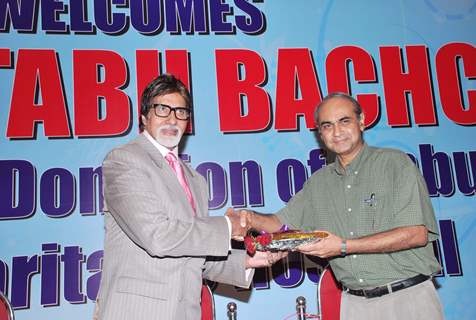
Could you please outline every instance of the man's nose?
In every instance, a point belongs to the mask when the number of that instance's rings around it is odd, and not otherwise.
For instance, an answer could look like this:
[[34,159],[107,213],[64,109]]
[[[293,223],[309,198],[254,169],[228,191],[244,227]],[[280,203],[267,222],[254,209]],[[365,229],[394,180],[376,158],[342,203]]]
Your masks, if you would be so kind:
[[333,128],[333,135],[335,136],[339,136],[341,134],[342,130],[339,123],[337,122],[338,123],[334,123]]
[[171,111],[167,118],[167,123],[172,124],[176,124],[178,120],[176,117],[175,113],[172,109]]

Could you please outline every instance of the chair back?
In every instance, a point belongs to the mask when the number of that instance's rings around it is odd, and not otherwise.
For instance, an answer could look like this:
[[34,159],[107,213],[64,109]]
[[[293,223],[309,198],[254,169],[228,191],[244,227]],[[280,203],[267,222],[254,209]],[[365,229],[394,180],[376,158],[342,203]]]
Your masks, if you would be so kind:
[[0,320],[14,320],[14,316],[12,307],[7,297],[0,291]]
[[213,293],[208,285],[204,283],[202,286],[201,297],[201,320],[215,320],[215,309],[214,302]]
[[340,310],[342,289],[340,287],[332,271],[328,265],[323,271],[320,278],[318,286],[318,308],[320,316],[320,320],[340,320]]

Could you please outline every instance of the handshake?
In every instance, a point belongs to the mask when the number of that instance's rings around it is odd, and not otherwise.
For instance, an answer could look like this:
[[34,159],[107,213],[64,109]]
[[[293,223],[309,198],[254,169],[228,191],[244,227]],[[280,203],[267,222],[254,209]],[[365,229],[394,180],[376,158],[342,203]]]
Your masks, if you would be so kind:
[[233,239],[236,240],[242,241],[244,237],[250,229],[254,229],[253,222],[253,218],[254,212],[250,210],[243,209],[235,211],[233,208],[228,208],[225,214],[228,218],[231,224],[232,231],[231,234]]
[[280,231],[282,224],[278,217],[273,214],[263,214],[257,213],[251,210],[242,209],[236,211],[229,207],[225,214],[229,219],[231,223],[232,229],[232,238],[236,240],[243,240],[244,236],[247,234],[250,229],[260,232],[272,233]]

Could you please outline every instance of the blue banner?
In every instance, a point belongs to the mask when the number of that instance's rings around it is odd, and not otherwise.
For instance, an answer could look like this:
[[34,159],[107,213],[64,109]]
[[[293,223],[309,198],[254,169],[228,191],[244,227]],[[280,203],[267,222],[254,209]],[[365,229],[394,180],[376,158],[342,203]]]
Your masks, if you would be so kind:
[[[0,0],[0,289],[12,302],[16,319],[91,319],[101,274],[103,233],[101,162],[109,150],[134,138],[138,133],[138,96],[148,81],[164,71],[178,75],[191,90],[195,108],[182,157],[208,179],[210,215],[223,215],[227,207],[248,208],[270,213],[281,209],[312,173],[326,164],[317,143],[313,117],[314,108],[329,91],[346,91],[360,100],[366,116],[365,140],[371,145],[401,149],[415,160],[426,180],[442,235],[434,247],[443,268],[437,279],[447,320],[476,319],[476,310],[470,307],[476,297],[475,255],[470,253],[476,240],[476,32],[476,1],[335,1],[285,0],[134,1],[38,1]],[[321,267],[320,261],[294,253],[284,262],[257,271],[251,291],[220,285],[215,290],[216,319],[226,319],[226,303],[236,301],[239,319],[284,319],[295,313],[297,296],[306,296],[308,313],[317,313],[316,295]]]

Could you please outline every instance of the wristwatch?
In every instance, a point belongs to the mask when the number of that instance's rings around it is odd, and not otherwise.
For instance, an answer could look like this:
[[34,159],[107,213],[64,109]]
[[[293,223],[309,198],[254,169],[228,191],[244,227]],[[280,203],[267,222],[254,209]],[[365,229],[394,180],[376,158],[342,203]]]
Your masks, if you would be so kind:
[[341,248],[340,253],[341,257],[345,257],[347,253],[347,244],[345,239],[343,239],[341,243]]

